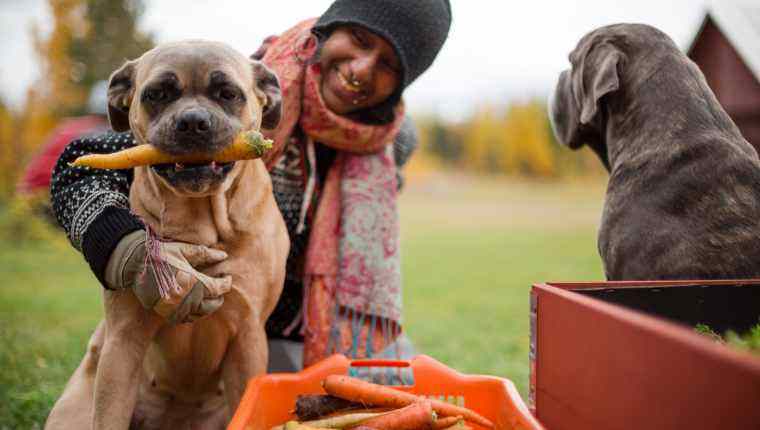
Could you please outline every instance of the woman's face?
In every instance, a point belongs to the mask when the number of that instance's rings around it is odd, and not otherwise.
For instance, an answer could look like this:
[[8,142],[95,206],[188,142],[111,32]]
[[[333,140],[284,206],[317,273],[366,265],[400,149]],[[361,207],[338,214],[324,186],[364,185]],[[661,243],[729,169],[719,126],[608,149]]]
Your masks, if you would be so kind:
[[335,29],[323,44],[320,54],[320,63],[323,75],[321,86],[321,93],[327,107],[335,113],[342,115],[377,105],[393,94],[399,84],[401,69],[400,62],[392,46],[383,38],[359,26],[340,26]]

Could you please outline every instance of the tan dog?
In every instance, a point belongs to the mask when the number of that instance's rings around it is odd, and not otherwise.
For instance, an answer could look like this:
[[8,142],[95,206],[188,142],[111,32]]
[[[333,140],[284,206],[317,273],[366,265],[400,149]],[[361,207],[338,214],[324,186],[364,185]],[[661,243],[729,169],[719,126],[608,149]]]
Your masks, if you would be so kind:
[[[165,239],[203,245],[224,251],[230,256],[219,264],[195,269],[214,277],[230,275],[233,283],[220,310],[191,324],[174,325],[140,305],[132,290],[104,291],[105,319],[94,332],[86,354],[51,413],[46,427],[50,429],[128,429],[192,429],[224,428],[238,404],[249,378],[265,372],[268,357],[265,324],[281,293],[289,244],[286,228],[273,196],[270,178],[261,159],[220,165],[214,164],[194,166],[168,165],[136,168],[130,194],[131,209]],[[278,80],[267,68],[220,43],[192,41],[159,46],[112,74],[109,91],[109,118],[116,131],[131,129],[138,143],[150,142],[168,153],[215,151],[229,143],[240,130],[276,127],[281,112]]]

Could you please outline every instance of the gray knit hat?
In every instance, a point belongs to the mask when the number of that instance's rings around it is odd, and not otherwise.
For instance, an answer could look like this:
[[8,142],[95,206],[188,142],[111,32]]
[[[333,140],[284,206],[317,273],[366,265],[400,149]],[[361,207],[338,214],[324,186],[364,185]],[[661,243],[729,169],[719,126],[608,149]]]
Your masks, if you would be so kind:
[[319,19],[312,30],[316,35],[326,37],[337,26],[346,24],[359,25],[383,37],[393,46],[399,58],[403,71],[399,87],[392,102],[397,101],[402,91],[426,70],[433,62],[446,40],[452,19],[451,8],[448,0],[336,0]]

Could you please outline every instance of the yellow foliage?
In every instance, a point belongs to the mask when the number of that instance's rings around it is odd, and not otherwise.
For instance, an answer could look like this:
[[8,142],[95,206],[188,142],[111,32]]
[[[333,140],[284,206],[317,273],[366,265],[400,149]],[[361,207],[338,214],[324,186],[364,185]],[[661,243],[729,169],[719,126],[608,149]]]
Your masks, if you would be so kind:
[[478,111],[468,123],[464,137],[465,156],[463,161],[466,167],[476,170],[483,170],[543,177],[550,177],[556,174],[554,157],[551,147],[555,143],[549,133],[543,107],[539,104],[534,102],[526,104],[517,104],[510,106],[505,115],[500,115],[491,107],[486,107]]
[[497,170],[499,154],[509,149],[503,147],[504,139],[504,134],[502,126],[499,122],[498,116],[495,109],[490,106],[486,106],[476,112],[472,119],[468,122],[464,134],[464,151],[463,164],[467,167],[476,170]]
[[[505,174],[544,178],[603,174],[604,170],[590,150],[573,151],[561,147],[555,140],[551,132],[545,104],[535,101],[511,104],[504,113],[492,106],[483,106],[464,122],[456,124],[444,123],[440,119],[425,117],[415,120],[420,130],[421,152],[433,160],[437,159],[460,165],[469,170],[479,172],[496,172]],[[446,151],[431,150],[443,146]]]
[[53,14],[54,26],[51,34],[43,40],[37,27],[32,28],[34,43],[41,65],[41,78],[27,92],[25,103],[18,113],[11,112],[0,103],[0,199],[6,200],[13,194],[16,184],[28,162],[40,148],[61,118],[66,114],[77,111],[85,102],[87,94],[83,87],[77,85],[77,65],[70,59],[69,46],[74,36],[80,34],[86,27],[84,22],[85,0],[49,0],[49,6]]
[[16,111],[9,111],[0,99],[0,205],[7,205],[15,189],[17,182],[30,159],[38,152],[58,123],[66,117],[84,113],[89,90],[93,83],[108,76],[126,58],[132,58],[152,45],[151,35],[141,33],[135,26],[143,7],[141,0],[46,0],[53,19],[52,31],[45,36],[34,24],[31,29],[35,50],[40,63],[40,78],[29,88],[24,104]]
[[11,195],[14,186],[15,176],[18,169],[14,164],[14,158],[17,144],[14,138],[15,129],[14,128],[14,116],[4,105],[0,104],[0,198],[5,198]]
[[420,182],[430,178],[435,172],[441,170],[441,164],[437,159],[426,152],[421,151],[418,153],[414,154],[403,168],[403,174],[404,180],[408,183]]
[[503,152],[502,163],[502,171],[515,171],[533,176],[548,177],[556,175],[555,162],[551,146],[555,144],[549,133],[545,111],[540,104],[534,102],[524,105],[513,105],[507,112],[504,128],[504,143],[507,149]]
[[24,163],[37,151],[58,123],[59,119],[49,108],[44,96],[39,95],[36,91],[30,90],[28,93],[26,103],[18,122],[21,151],[17,156],[17,161]]
[[4,205],[0,205],[0,239],[5,243],[11,243],[17,245],[27,243],[40,242],[53,243],[60,242],[63,235],[54,228],[51,222],[43,218],[45,207],[43,199],[47,196],[41,195],[31,198],[14,198],[8,201]]
[[59,115],[68,115],[75,112],[85,104],[87,97],[87,90],[80,85],[84,72],[85,65],[79,64],[72,60],[70,53],[70,47],[74,38],[82,36],[88,27],[85,19],[86,9],[86,0],[49,0],[48,3],[52,13],[54,22],[53,30],[47,38],[43,39],[38,28],[33,26],[33,35],[35,48],[41,61],[43,78],[35,85],[41,98],[48,109]]

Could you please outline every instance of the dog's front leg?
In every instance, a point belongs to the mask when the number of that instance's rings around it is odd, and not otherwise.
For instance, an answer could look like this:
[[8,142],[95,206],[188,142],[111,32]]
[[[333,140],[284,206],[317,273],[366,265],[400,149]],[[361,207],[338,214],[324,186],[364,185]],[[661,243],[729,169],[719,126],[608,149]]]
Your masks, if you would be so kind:
[[242,397],[249,379],[255,376],[265,373],[268,359],[268,348],[264,326],[258,320],[250,319],[245,327],[240,330],[228,348],[224,361],[222,372],[225,391],[230,414],[234,413]]
[[95,382],[93,417],[93,429],[128,429],[137,400],[144,357],[153,338],[163,322],[159,316],[144,309],[131,290],[110,291],[106,290],[104,296],[106,330],[104,344]]

